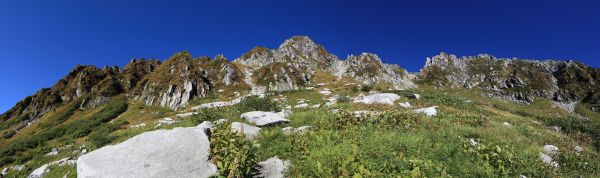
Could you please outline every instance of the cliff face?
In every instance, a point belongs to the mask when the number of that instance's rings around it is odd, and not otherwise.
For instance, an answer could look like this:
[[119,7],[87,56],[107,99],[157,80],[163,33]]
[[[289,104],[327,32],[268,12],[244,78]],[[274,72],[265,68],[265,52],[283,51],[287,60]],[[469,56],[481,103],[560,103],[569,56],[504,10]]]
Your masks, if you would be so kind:
[[548,60],[544,61],[515,59],[499,59],[489,55],[481,55],[458,58],[454,55],[450,55],[442,52],[441,54],[427,59],[425,66],[418,75],[417,81],[423,83],[431,84],[438,87],[453,87],[476,88],[489,92],[490,95],[510,100],[515,102],[530,103],[537,99],[550,99],[559,102],[567,103],[580,101],[590,104],[594,110],[598,110],[598,95],[595,91],[600,91],[600,70],[592,68],[584,64],[572,61],[554,61]]

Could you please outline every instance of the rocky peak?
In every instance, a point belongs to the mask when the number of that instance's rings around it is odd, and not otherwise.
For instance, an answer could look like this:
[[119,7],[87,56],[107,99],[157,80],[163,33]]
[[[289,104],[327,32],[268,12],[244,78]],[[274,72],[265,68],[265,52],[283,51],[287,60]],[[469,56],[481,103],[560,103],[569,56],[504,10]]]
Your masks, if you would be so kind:
[[572,102],[581,100],[584,98],[589,98],[591,92],[600,88],[598,84],[598,78],[594,77],[600,70],[573,61],[533,60],[519,59],[515,58],[511,59],[499,58],[485,54],[463,57],[459,59],[452,55],[442,53],[427,59],[426,64],[419,74],[418,82],[432,84],[439,87],[454,87],[477,88],[487,91],[493,96],[502,98],[517,102],[529,103],[537,99],[551,99],[561,102]]
[[187,105],[189,101],[197,97],[204,97],[211,92],[218,85],[233,85],[239,83],[241,73],[239,68],[231,63],[222,55],[216,56],[214,60],[208,57],[194,58],[187,52],[182,52],[174,55],[162,63],[154,71],[149,74],[138,84],[134,95],[134,99],[142,101],[147,105],[156,105],[170,108],[176,110]]
[[115,82],[118,85],[116,78],[119,73],[118,67],[110,67],[102,69],[92,66],[77,65],[63,78],[56,83],[53,87],[41,90],[31,96],[26,98],[18,103],[1,117],[2,120],[18,117],[24,120],[32,120],[37,118],[61,105],[74,101],[80,97],[92,95],[96,93],[107,94],[110,87],[114,86],[109,81]]
[[160,65],[160,61],[156,60],[137,59],[133,59],[127,64],[125,66],[122,73],[122,78],[123,88],[127,91],[129,91],[135,88],[138,82],[144,78],[147,75],[151,73]]
[[277,61],[277,60],[274,55],[274,51],[270,49],[263,47],[256,47],[246,53],[239,58],[235,60],[236,62],[252,68],[257,68]]
[[281,56],[297,66],[302,66],[307,67],[311,69],[326,68],[330,68],[337,59],[337,57],[331,54],[322,46],[315,43],[309,37],[305,36],[295,36],[289,39],[288,39],[279,47],[278,51]]
[[344,62],[345,67],[341,67],[346,70],[341,74],[349,76],[367,85],[374,85],[378,83],[387,83],[391,84],[393,89],[401,89],[415,87],[417,86],[411,81],[412,78],[406,70],[397,65],[386,64],[382,63],[382,62],[378,55],[370,53],[362,53],[361,55],[357,56],[350,55]]
[[337,60],[337,57],[327,52],[323,46],[316,44],[313,40],[306,36],[295,36],[286,40],[280,45],[278,49],[270,49],[263,47],[256,47],[254,48],[237,59],[233,62],[239,63],[252,68],[259,68],[274,62],[286,62],[291,64],[298,68],[305,67],[312,70],[319,69],[331,69]]

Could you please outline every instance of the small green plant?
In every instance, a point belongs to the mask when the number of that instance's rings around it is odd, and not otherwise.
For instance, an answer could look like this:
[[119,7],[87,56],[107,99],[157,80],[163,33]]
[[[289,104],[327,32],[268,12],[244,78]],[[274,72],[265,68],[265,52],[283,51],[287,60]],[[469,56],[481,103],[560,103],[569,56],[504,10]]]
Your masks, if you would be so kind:
[[218,172],[221,176],[228,177],[251,177],[255,170],[256,162],[256,148],[251,141],[247,140],[245,136],[241,133],[232,131],[229,124],[222,124],[212,130],[210,142],[211,152],[211,161],[218,166]]
[[473,156],[474,161],[483,160],[492,167],[494,168],[495,174],[504,176],[517,174],[516,170],[520,167],[523,166],[523,162],[518,159],[514,148],[510,145],[504,145],[485,143],[485,141],[481,139],[477,139],[477,144],[474,145],[466,140],[463,144],[465,154],[466,153]]
[[369,85],[364,85],[359,89],[364,92],[368,92],[372,90],[373,88],[373,86]]
[[219,108],[203,108],[199,110],[198,110],[196,114],[194,114],[191,118],[193,122],[192,124],[195,125],[199,124],[205,121],[215,121],[219,119],[222,119],[222,113],[227,112],[223,109]]
[[465,109],[474,108],[474,104],[471,102],[467,102],[460,98],[454,95],[439,93],[425,93],[421,95],[423,99],[429,102],[443,105],[455,107],[459,109]]

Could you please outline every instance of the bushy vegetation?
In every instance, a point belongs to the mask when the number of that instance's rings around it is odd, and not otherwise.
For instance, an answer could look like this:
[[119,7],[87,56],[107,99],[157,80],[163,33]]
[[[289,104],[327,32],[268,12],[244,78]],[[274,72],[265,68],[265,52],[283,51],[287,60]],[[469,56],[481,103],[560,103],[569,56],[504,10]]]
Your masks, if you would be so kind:
[[89,141],[90,148],[95,149],[99,148],[110,143],[115,140],[115,137],[110,135],[113,132],[120,128],[121,126],[129,124],[127,121],[121,120],[120,120],[113,122],[104,124],[89,135],[86,140]]
[[219,175],[225,177],[251,177],[255,171],[257,161],[255,156],[256,148],[251,141],[247,140],[244,134],[239,132],[233,132],[228,124],[222,124],[213,129],[212,128],[210,143],[211,162],[217,166]]
[[26,151],[24,150],[35,148],[51,140],[62,137],[79,138],[87,135],[103,123],[115,118],[127,109],[127,104],[125,100],[119,98],[112,100],[105,105],[103,109],[89,117],[81,119],[61,125],[41,130],[35,134],[20,138],[12,142],[6,146],[0,149],[0,157],[1,155],[0,165],[10,163],[16,159],[15,156],[18,152]]
[[236,105],[237,111],[241,113],[252,111],[278,111],[277,103],[273,102],[269,98],[265,97],[261,97],[254,95],[252,96],[248,96],[241,100],[241,102]]
[[223,115],[222,113],[228,112],[221,108],[203,108],[199,110],[198,110],[196,114],[195,114],[191,117],[192,123],[193,125],[197,125],[205,121],[215,121],[219,119],[222,119]]

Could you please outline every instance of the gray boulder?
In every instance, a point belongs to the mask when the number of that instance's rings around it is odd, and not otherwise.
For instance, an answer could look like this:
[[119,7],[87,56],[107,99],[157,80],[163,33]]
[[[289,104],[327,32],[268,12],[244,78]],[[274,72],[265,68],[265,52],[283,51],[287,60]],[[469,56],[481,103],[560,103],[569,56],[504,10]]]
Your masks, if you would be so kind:
[[423,113],[427,115],[428,116],[433,116],[437,115],[437,109],[436,111],[437,106],[432,106],[434,107],[423,108],[414,110],[414,112],[421,113]]
[[242,133],[247,137],[245,138],[251,139],[257,136],[259,133],[261,129],[261,128],[249,125],[244,123],[234,122],[231,125],[231,130],[234,132],[238,132]]
[[279,114],[271,112],[255,111],[250,111],[252,112],[242,113],[241,117],[250,123],[254,124],[260,127],[275,124],[286,122],[290,121],[284,118]]
[[395,101],[399,99],[400,97],[399,95],[392,93],[381,93],[377,94],[373,94],[366,96],[365,96],[361,99],[356,100],[354,101],[355,103],[374,104],[384,104],[393,105]]
[[207,177],[217,172],[216,166],[209,161],[209,153],[210,145],[208,136],[205,134],[212,124],[208,123],[203,123],[196,127],[186,128],[176,128],[172,130],[158,130],[144,133],[116,145],[107,146],[91,152],[80,157],[77,161],[77,171],[78,177],[87,177],[91,178],[98,177],[177,177]]
[[282,160],[277,157],[273,157],[257,164],[260,165],[260,175],[257,177],[272,178],[284,178],[285,172],[291,164],[289,160]]

